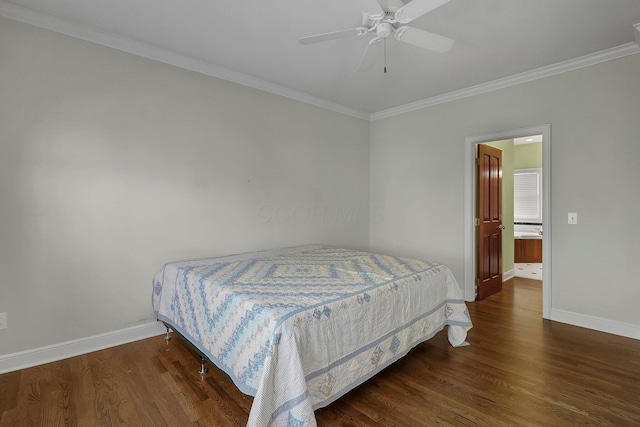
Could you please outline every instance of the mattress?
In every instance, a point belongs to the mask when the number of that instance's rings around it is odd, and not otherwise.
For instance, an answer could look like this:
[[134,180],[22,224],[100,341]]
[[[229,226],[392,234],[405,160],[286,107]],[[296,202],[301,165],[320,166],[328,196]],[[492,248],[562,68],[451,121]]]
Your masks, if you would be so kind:
[[248,426],[316,426],[313,410],[327,405],[403,356],[413,347],[430,338],[447,326],[448,339],[453,346],[464,345],[467,332],[472,325],[460,288],[450,270],[443,264],[325,246],[303,246],[206,259],[167,263],[157,274],[153,283],[153,305],[158,319],[168,324],[187,339],[230,377],[240,391],[255,397],[249,416]]

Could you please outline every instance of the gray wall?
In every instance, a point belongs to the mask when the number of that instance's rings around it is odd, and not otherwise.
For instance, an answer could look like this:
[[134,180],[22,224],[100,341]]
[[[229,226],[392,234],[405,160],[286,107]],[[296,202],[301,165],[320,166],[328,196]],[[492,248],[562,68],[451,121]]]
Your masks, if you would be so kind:
[[[548,123],[552,126],[553,309],[640,326],[640,291],[635,266],[640,249],[640,230],[629,221],[640,208],[636,185],[640,180],[640,54],[501,90],[376,121],[368,122],[0,18],[0,312],[7,312],[9,328],[0,332],[0,355],[12,353],[117,330],[153,320],[150,297],[151,277],[167,261],[315,242],[374,250],[440,261],[450,266],[461,284],[464,280],[463,237],[464,137]],[[578,226],[566,225],[567,211],[580,213]]]
[[[371,126],[371,204],[385,209],[383,220],[371,225],[370,249],[437,260],[449,264],[461,284],[464,278],[463,194],[464,176],[464,139],[468,137],[551,123],[552,308],[640,327],[640,289],[637,271],[637,258],[640,253],[640,229],[634,225],[640,202],[637,186],[640,180],[640,56],[636,54],[612,61],[508,88],[376,121]],[[578,225],[567,225],[567,212],[578,212]]]
[[9,329],[0,331],[0,355],[109,332],[153,320],[150,285],[156,271],[167,261],[310,243],[324,243],[364,249],[368,248],[369,175],[369,122],[280,97],[0,18],[0,312],[7,312]]

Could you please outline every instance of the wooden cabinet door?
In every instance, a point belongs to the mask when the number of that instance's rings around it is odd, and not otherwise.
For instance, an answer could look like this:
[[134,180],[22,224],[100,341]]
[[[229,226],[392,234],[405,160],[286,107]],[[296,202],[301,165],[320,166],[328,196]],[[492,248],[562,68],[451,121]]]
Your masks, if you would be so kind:
[[514,239],[514,263],[542,263],[542,239]]

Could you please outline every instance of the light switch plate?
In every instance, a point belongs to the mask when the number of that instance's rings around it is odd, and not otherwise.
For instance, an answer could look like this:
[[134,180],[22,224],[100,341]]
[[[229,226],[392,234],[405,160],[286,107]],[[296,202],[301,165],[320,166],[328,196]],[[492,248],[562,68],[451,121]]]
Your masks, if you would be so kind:
[[577,224],[577,213],[568,213],[568,224],[574,225]]

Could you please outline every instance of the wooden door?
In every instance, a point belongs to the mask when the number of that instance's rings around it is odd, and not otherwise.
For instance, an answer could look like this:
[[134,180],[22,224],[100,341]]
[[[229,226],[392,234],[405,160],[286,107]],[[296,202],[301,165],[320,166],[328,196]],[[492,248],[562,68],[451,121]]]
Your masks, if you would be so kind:
[[502,222],[502,150],[481,143],[478,147],[477,169],[478,173],[477,178],[477,274],[476,282],[477,286],[477,299],[482,299],[502,290],[502,231],[503,227]]

